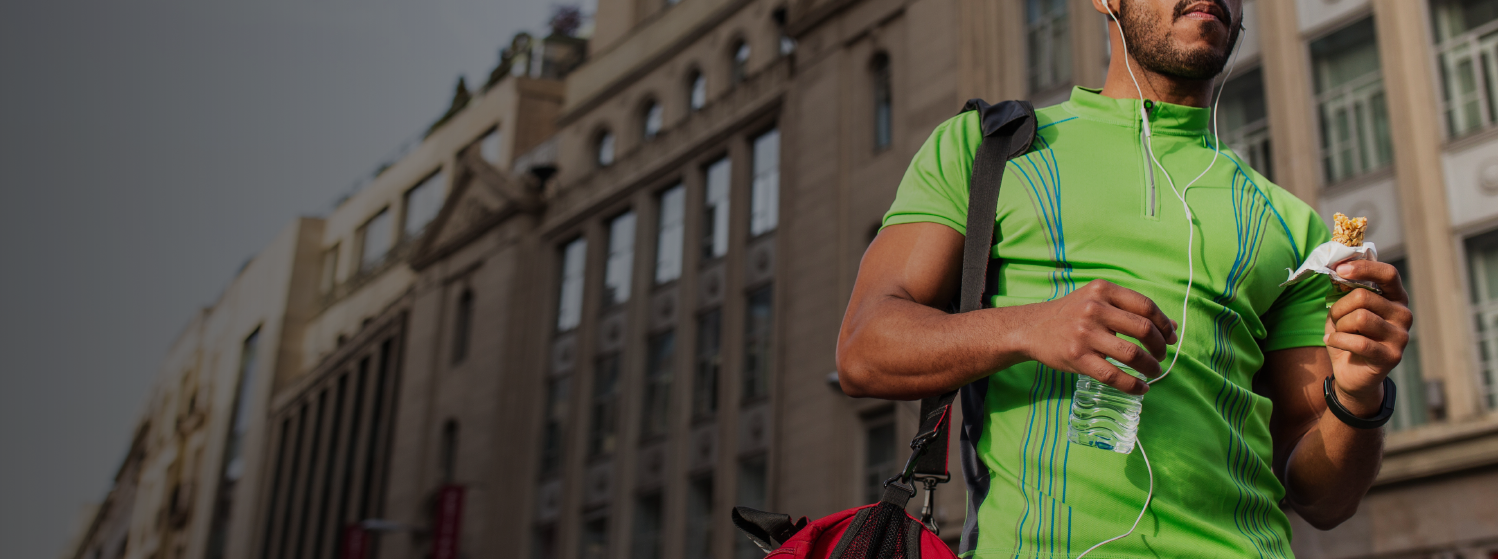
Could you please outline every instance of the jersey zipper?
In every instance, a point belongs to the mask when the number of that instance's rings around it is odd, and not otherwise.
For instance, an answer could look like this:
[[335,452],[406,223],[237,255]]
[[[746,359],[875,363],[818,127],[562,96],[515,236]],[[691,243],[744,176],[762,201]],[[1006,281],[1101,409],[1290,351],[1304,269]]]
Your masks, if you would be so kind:
[[1142,127],[1140,133],[1140,150],[1144,171],[1146,186],[1146,203],[1145,212],[1146,216],[1152,218],[1156,217],[1157,208],[1156,199],[1156,182],[1153,164],[1151,160],[1146,146],[1150,139]]

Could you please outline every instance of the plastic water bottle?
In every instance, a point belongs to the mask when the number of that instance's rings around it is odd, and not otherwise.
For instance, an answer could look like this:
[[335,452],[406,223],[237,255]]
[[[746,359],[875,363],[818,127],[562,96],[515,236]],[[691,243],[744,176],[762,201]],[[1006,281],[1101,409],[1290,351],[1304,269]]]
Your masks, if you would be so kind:
[[[1135,446],[1143,396],[1131,395],[1084,375],[1079,375],[1069,417],[1069,442],[1125,454],[1130,454]],[[1145,377],[1133,369],[1109,357],[1109,362],[1124,372],[1144,381]]]

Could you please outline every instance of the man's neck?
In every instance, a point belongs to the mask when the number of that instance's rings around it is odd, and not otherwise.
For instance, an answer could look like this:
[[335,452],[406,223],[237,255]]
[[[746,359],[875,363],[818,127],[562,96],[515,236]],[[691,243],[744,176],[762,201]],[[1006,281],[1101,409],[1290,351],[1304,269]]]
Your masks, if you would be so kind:
[[[1100,93],[1105,96],[1123,99],[1138,99],[1142,89],[1143,97],[1154,101],[1201,108],[1207,107],[1211,99],[1213,80],[1189,80],[1152,72],[1144,68],[1130,55],[1127,60],[1129,67],[1125,67],[1125,57],[1115,56],[1111,60],[1104,86]],[[1121,52],[1121,45],[1115,45],[1114,53]],[[1137,80],[1137,88],[1134,80],[1130,75],[1130,69]]]

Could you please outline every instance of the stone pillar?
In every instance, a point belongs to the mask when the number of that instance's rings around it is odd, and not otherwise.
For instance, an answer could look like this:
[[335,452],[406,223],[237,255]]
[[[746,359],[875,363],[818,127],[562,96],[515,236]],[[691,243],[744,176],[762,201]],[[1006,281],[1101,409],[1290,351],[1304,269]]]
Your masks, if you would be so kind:
[[1026,98],[1024,55],[1026,45],[1023,7],[1020,0],[957,0],[958,6],[959,51],[958,58],[958,103],[979,96],[991,102]]
[[1321,153],[1307,48],[1300,35],[1295,0],[1259,0],[1261,55],[1273,161],[1277,183],[1313,207],[1317,207],[1317,198],[1321,183],[1320,163]]
[[1073,54],[1073,83],[1080,86],[1101,88],[1104,84],[1106,73],[1108,28],[1104,26],[1105,16],[1096,11],[1092,0],[1068,0],[1070,31]]
[[1443,135],[1431,61],[1432,47],[1426,3],[1403,0],[1374,0],[1374,12],[1394,150],[1394,165],[1410,273],[1417,306],[1421,348],[1421,364],[1424,378],[1444,380],[1447,417],[1456,421],[1477,416],[1482,411],[1472,355],[1471,318],[1468,313],[1455,240],[1452,234],[1441,157]]

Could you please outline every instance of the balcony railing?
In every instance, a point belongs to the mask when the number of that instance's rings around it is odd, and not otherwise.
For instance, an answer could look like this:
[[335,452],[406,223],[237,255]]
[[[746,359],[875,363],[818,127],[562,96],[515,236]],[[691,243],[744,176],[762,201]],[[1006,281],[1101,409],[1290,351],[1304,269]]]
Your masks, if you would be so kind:
[[1317,95],[1322,136],[1324,176],[1328,185],[1384,167],[1392,162],[1392,150],[1385,94],[1381,73],[1374,71]]
[[1445,117],[1449,137],[1458,138],[1498,124],[1498,19],[1449,40],[1437,47]]

